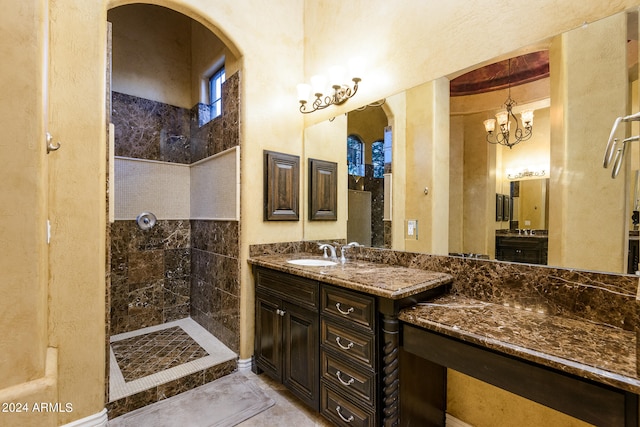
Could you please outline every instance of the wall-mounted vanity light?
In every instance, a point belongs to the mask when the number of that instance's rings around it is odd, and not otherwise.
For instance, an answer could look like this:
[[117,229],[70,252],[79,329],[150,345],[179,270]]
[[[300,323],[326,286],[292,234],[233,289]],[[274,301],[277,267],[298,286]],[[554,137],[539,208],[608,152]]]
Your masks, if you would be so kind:
[[[319,110],[324,109],[332,105],[340,105],[350,98],[354,96],[358,89],[358,84],[361,80],[362,62],[358,57],[350,61],[349,66],[353,87],[345,83],[345,69],[340,66],[330,67],[328,79],[323,75],[315,75],[311,77],[311,84],[302,83],[297,85],[298,97],[300,104],[300,112],[304,114]],[[307,104],[312,90],[315,98],[307,110]]]
[[517,169],[506,169],[505,173],[509,180],[519,180],[525,178],[536,178],[543,177],[547,176],[549,170],[548,166],[531,166]]

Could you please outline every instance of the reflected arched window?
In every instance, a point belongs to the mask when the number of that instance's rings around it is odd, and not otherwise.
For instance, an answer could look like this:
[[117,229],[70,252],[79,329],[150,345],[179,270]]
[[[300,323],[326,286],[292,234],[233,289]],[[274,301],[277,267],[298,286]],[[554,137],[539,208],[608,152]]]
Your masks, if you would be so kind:
[[348,165],[348,172],[350,175],[363,176],[365,175],[364,160],[364,144],[362,140],[355,135],[350,135],[347,137],[348,147],[347,159]]
[[385,153],[384,146],[384,141],[380,140],[372,143],[372,153],[373,175],[374,178],[384,178]]

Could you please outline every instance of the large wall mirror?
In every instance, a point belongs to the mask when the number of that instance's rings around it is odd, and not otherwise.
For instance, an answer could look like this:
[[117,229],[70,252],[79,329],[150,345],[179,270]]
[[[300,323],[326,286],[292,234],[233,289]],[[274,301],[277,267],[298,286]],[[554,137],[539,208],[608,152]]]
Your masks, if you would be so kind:
[[[448,220],[432,227],[448,228],[448,254],[481,254],[492,260],[496,258],[496,236],[531,231],[548,238],[548,265],[625,274],[638,268],[629,265],[629,252],[637,238],[637,226],[633,222],[635,178],[640,156],[637,142],[629,144],[622,171],[616,179],[611,179],[611,170],[602,167],[605,146],[615,118],[640,111],[638,99],[638,28],[637,11],[619,14],[549,38],[538,43],[447,76],[452,91],[448,100],[449,124],[449,138],[440,138],[437,143],[449,143],[448,160],[426,166],[448,170],[448,182],[436,184],[430,194],[446,190],[449,199]],[[339,204],[346,206],[339,216],[341,237],[377,247],[411,250],[417,246],[407,244],[406,225],[412,219],[405,213],[411,203],[420,204],[424,201],[406,191],[414,177],[404,175],[413,154],[406,147],[412,143],[408,122],[420,121],[422,112],[405,101],[416,93],[410,89],[405,92],[388,96],[386,105],[372,105],[311,127],[323,128],[323,132],[305,132],[305,151],[330,146],[341,152],[339,163]],[[511,147],[488,143],[484,122],[501,110],[508,95],[516,101],[515,114],[530,107],[534,112],[532,138]],[[509,221],[496,221],[495,194],[509,196]],[[376,143],[384,150],[386,138],[392,161],[377,167],[372,154]],[[640,134],[638,123],[630,123],[619,132],[621,137]],[[463,87],[454,83],[476,70],[476,80]],[[313,227],[305,225],[305,239],[316,239],[321,237]],[[425,236],[424,227],[418,223],[418,240]],[[361,143],[362,152],[358,153],[353,141]],[[320,139],[308,138],[309,134],[318,135]],[[512,68],[505,73],[505,64]]]

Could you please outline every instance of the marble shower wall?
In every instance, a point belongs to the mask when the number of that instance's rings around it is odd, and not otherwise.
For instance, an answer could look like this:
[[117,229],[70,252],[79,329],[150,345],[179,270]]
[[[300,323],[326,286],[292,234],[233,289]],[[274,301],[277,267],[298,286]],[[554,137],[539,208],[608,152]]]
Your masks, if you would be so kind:
[[191,243],[192,263],[191,286],[191,317],[211,333],[233,351],[239,352],[239,334],[240,326],[239,310],[240,306],[239,259],[239,227],[237,221],[219,221],[191,220]]
[[122,333],[187,317],[190,310],[190,278],[191,272],[190,225],[188,220],[159,220],[152,229],[146,231],[140,230],[134,220],[122,220],[113,222],[111,229],[111,311],[110,316],[111,334]]
[[115,156],[188,164],[191,163],[190,140],[191,110],[178,107],[134,96],[116,92],[112,92],[112,119],[115,129],[115,137],[114,152]]
[[[359,177],[356,183],[354,176],[349,176],[348,184],[349,189],[365,191],[371,192],[371,245],[375,247],[388,247],[390,244],[390,235],[385,234],[385,221],[383,221],[384,213],[384,178],[374,178],[374,166],[371,164],[365,164],[365,177]],[[386,231],[390,232],[390,228]]]
[[[237,221],[185,220],[160,220],[156,226],[147,232],[140,231],[133,220],[116,220],[111,229],[111,321],[110,333],[114,334],[162,323],[191,315],[198,322],[234,351],[239,351],[239,225]],[[115,156],[189,164],[239,145],[239,94],[240,74],[236,73],[226,79],[222,89],[223,114],[203,125],[202,113],[208,114],[207,106],[199,104],[189,110],[117,92],[112,93],[112,121],[115,127]]]

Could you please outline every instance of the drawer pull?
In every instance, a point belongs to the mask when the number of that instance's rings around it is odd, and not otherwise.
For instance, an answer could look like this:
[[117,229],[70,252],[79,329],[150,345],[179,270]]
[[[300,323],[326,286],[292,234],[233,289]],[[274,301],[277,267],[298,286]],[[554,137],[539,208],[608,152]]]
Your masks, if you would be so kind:
[[339,381],[344,385],[346,386],[350,386],[354,382],[354,378],[350,378],[348,381],[344,381],[341,377],[342,372],[338,370],[337,372],[336,370],[336,376]]
[[344,417],[341,413],[341,408],[338,404],[338,406],[336,406],[336,411],[342,420],[348,423],[352,422],[354,420],[354,416],[353,415],[349,416],[349,418]]
[[350,307],[347,311],[343,311],[341,308],[341,303],[337,301],[336,306],[337,310],[343,315],[348,315],[354,311],[354,307]]
[[343,350],[347,350],[351,349],[354,345],[354,343],[352,342],[348,342],[350,343],[346,346],[342,345],[341,342],[341,337],[337,336],[336,337],[336,341],[339,347],[343,349]]

